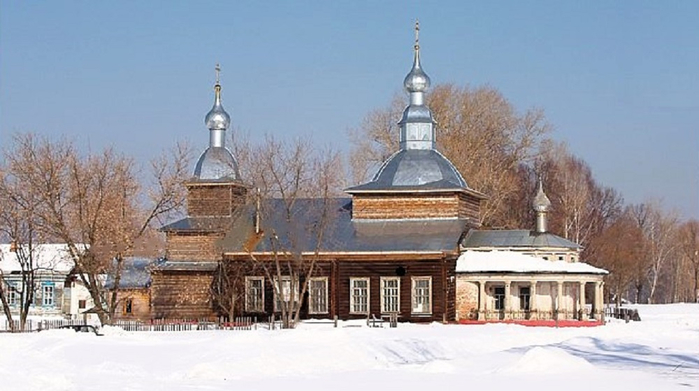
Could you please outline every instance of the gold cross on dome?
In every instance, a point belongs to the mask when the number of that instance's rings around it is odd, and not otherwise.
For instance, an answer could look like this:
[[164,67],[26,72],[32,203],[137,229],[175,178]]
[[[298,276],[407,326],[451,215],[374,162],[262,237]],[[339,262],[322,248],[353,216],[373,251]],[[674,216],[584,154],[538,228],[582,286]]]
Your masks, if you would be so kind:
[[419,25],[419,21],[420,20],[416,19],[415,26],[415,49],[418,50],[419,48],[419,31],[420,29]]

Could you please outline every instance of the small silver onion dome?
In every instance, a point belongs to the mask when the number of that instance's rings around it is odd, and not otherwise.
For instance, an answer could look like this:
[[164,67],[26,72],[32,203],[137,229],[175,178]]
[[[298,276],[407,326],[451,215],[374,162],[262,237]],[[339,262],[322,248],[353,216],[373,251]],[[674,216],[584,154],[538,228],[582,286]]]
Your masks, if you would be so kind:
[[532,204],[533,210],[536,212],[549,212],[551,208],[552,204],[548,197],[546,195],[543,190],[543,186],[541,178],[539,178],[538,188],[537,193],[534,198]]
[[414,61],[413,66],[411,70],[405,78],[403,83],[405,88],[408,92],[425,92],[430,86],[431,81],[428,75],[422,70],[419,57],[419,45],[416,44],[415,49]]
[[430,86],[431,81],[429,77],[422,69],[420,62],[419,49],[420,49],[419,42],[419,22],[416,22],[415,31],[414,60],[413,65],[411,70],[405,78],[403,83],[405,88],[408,92],[425,92]]
[[205,123],[208,129],[213,130],[225,130],[229,127],[230,121],[230,117],[223,107],[221,101],[221,87],[217,80],[215,87],[215,99],[214,104],[212,108],[207,114],[205,118]]

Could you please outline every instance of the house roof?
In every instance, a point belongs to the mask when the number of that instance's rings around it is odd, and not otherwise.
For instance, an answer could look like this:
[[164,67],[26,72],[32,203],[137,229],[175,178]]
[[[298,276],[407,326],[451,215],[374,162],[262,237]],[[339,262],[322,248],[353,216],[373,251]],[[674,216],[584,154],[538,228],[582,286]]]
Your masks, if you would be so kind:
[[496,247],[507,248],[527,247],[534,248],[543,248],[582,249],[580,245],[564,238],[547,232],[543,233],[527,230],[471,230],[468,235],[464,238],[462,245],[466,248]]
[[160,230],[165,232],[172,231],[188,231],[192,232],[211,231],[219,231],[224,229],[232,222],[232,217],[228,216],[223,217],[217,216],[213,216],[209,217],[187,217],[161,227]]
[[[287,222],[284,201],[280,199],[267,199],[262,202],[260,227],[265,233],[264,238],[253,244],[255,248],[247,248],[254,233],[255,209],[249,204],[235,221],[222,243],[224,252],[239,252],[243,251],[268,252],[273,251],[271,237],[276,234],[278,241],[273,242],[280,250],[296,252],[422,252],[456,251],[467,221],[456,219],[394,220],[352,220],[351,215],[351,200],[347,198],[327,199],[327,208],[322,199],[297,199],[291,209],[291,220]],[[323,210],[328,210],[328,218],[323,218]]]
[[[122,259],[123,261],[119,283],[119,289],[129,289],[146,288],[150,286],[151,282],[150,268],[157,263],[156,259],[130,257]],[[105,284],[105,289],[114,289],[115,283],[115,276],[113,271],[116,266],[116,261],[113,262],[114,267],[107,276]]]
[[160,262],[153,266],[152,270],[157,271],[212,271],[216,269],[218,265],[218,262],[204,261],[170,261]]
[[[35,270],[40,270],[50,272],[63,273],[68,274],[74,267],[74,262],[70,255],[66,244],[58,244],[51,243],[47,244],[37,244],[33,246],[33,260]],[[0,270],[5,273],[18,272],[22,270],[16,251],[15,253],[10,251],[11,244],[0,244]]]
[[513,251],[466,251],[458,258],[456,268],[456,273],[553,273],[576,274],[609,274],[606,270],[598,268],[582,262],[551,261]]

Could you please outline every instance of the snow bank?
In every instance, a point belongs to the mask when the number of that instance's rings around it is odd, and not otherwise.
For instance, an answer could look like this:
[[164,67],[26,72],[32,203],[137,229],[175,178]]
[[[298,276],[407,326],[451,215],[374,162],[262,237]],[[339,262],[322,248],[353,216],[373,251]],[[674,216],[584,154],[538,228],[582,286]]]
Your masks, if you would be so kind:
[[575,356],[560,348],[554,347],[542,347],[538,346],[530,349],[525,353],[512,365],[503,372],[516,373],[536,373],[540,374],[555,373],[565,373],[585,371],[590,371],[594,369],[593,365],[583,358]]
[[565,386],[566,390],[589,390],[591,379],[609,389],[634,384],[634,390],[683,390],[699,384],[699,305],[639,306],[643,322],[621,322],[595,328],[532,328],[513,325],[420,325],[400,324],[398,328],[371,328],[350,322],[341,322],[337,329],[331,324],[304,324],[295,330],[152,332],[126,332],[116,327],[103,327],[104,336],[98,337],[91,333],[76,333],[69,330],[22,334],[0,334],[0,369],[1,389],[14,390],[170,390],[226,390],[238,388],[261,390],[313,390],[317,389],[354,390],[365,388],[445,389],[470,388],[507,389],[529,384],[544,388]]

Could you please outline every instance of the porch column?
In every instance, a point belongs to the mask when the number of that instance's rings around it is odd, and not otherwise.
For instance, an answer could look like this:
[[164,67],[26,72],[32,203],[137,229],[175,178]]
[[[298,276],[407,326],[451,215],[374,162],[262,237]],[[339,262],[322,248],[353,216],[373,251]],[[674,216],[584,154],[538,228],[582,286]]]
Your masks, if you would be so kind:
[[537,282],[538,281],[534,280],[530,282],[530,319],[536,319],[537,305]]
[[585,281],[581,281],[579,284],[579,291],[578,310],[579,320],[584,320],[585,318]]
[[480,279],[479,284],[479,299],[478,320],[482,321],[486,320],[485,314],[486,306],[485,307],[486,302],[486,298],[485,281]]
[[511,296],[510,298],[511,290],[511,281],[507,280],[505,282],[504,311],[504,319],[506,320],[511,319]]
[[594,316],[595,320],[601,320],[602,306],[603,308],[602,301],[603,303],[602,296],[601,281],[596,281],[595,284],[593,307]]
[[561,305],[562,305],[563,286],[563,282],[558,280],[557,285],[556,306],[556,320],[560,319],[560,315],[562,311]]

